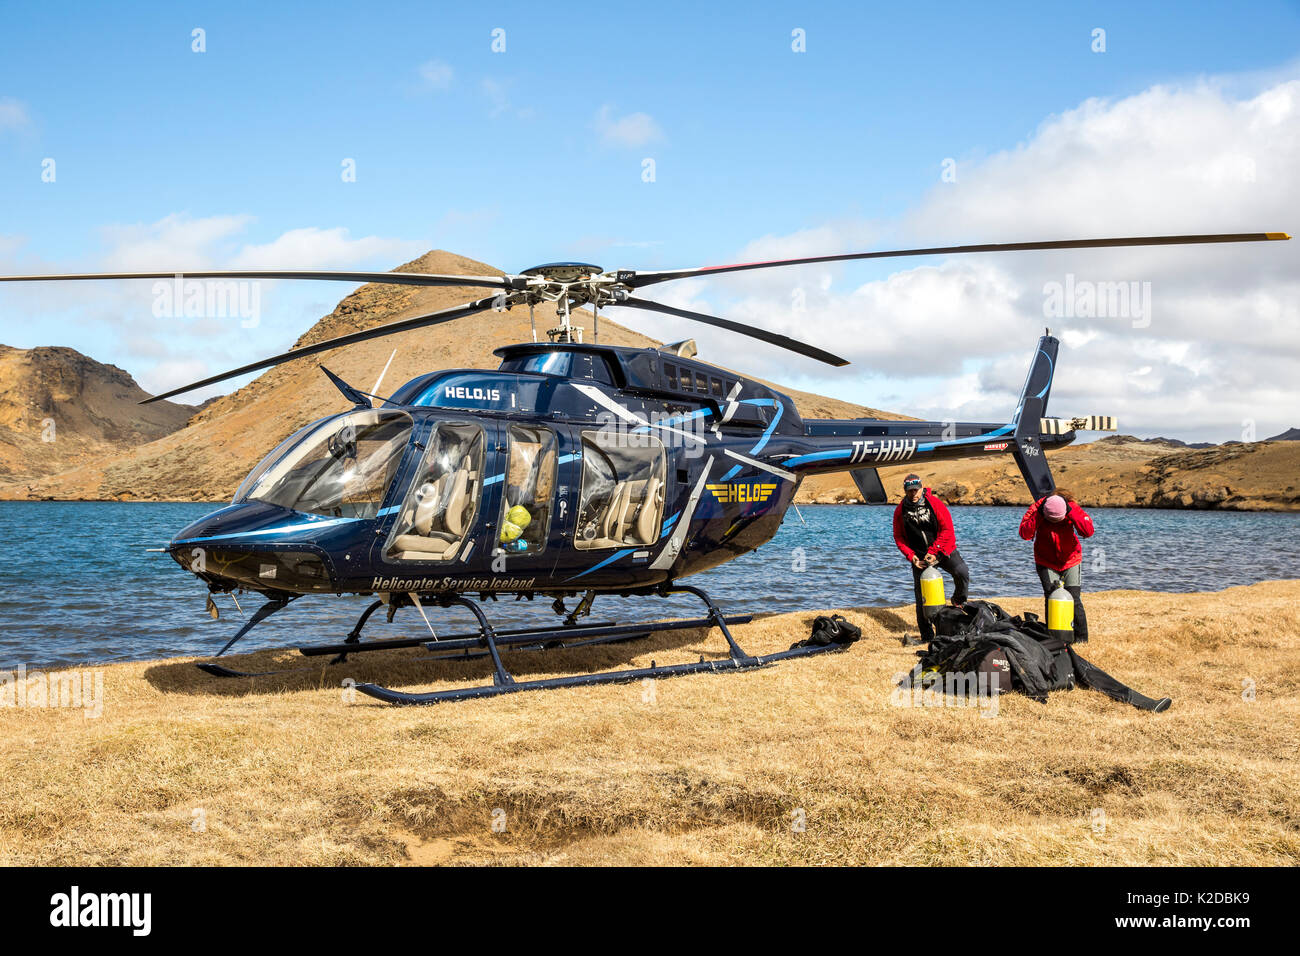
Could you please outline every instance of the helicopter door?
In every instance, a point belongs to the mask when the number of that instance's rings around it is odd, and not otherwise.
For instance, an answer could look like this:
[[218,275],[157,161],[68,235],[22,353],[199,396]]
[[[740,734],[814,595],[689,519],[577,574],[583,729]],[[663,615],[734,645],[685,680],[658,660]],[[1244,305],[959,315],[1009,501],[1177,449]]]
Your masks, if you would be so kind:
[[477,422],[434,422],[420,445],[413,446],[417,456],[414,468],[403,473],[405,492],[399,503],[392,506],[397,513],[382,538],[378,559],[382,564],[407,568],[460,570],[483,564],[482,516],[492,490],[484,472],[495,456],[495,425],[489,425],[489,433]]
[[489,480],[500,483],[501,490],[497,505],[493,569],[517,568],[546,573],[554,566],[559,544],[570,521],[570,505],[565,499],[565,489],[559,480],[565,436],[548,426],[529,423],[502,424],[504,446],[498,474]]
[[576,518],[577,524],[573,545],[579,551],[624,550],[633,554],[634,561],[646,561],[660,537],[666,497],[666,454],[664,445],[658,438],[647,434],[586,430],[581,433],[582,449],[581,486]]

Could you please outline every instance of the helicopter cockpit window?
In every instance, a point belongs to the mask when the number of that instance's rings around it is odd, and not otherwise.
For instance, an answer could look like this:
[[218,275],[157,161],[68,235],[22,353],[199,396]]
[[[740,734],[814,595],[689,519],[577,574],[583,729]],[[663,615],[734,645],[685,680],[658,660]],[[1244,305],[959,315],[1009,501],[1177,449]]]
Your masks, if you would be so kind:
[[537,553],[544,549],[548,537],[557,463],[555,434],[546,427],[511,425],[509,432],[509,461],[506,473],[498,536],[499,547],[509,553]]
[[257,480],[251,475],[244,487],[251,486],[244,500],[262,501],[301,512],[338,517],[374,519],[408,442],[413,420],[405,413],[389,410],[373,409],[352,412],[327,420],[301,439],[284,443],[293,445]]
[[482,429],[476,425],[439,423],[430,434],[424,457],[396,521],[385,552],[388,559],[396,561],[450,561],[458,555],[468,556],[466,540],[473,525],[481,493],[484,444]]
[[614,380],[604,356],[584,352],[558,349],[553,351],[527,354],[504,359],[499,366],[499,371],[531,373],[591,380],[613,385]]
[[664,501],[665,451],[661,441],[650,436],[587,431],[583,433],[583,473],[575,547],[579,549],[611,548],[652,544],[658,540]]
[[318,420],[303,427],[294,432],[267,454],[249,474],[239,486],[233,498],[233,502],[238,503],[244,500],[265,474],[286,452],[297,444],[300,439],[315,429],[322,423]]

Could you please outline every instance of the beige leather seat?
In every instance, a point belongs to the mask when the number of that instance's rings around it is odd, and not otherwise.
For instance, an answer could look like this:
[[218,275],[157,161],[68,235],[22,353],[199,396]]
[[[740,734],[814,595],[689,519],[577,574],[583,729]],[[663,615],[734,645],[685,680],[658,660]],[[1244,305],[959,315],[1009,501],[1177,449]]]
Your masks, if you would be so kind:
[[474,513],[478,491],[478,474],[463,468],[439,478],[421,497],[415,508],[410,532],[396,537],[389,548],[390,558],[400,561],[447,561],[455,557],[469,528],[469,523]]
[[631,544],[653,544],[658,531],[663,504],[663,483],[658,477],[647,479],[621,482],[617,484],[600,519],[601,536],[582,544],[587,549],[622,547]]
[[662,482],[656,477],[648,480],[641,506],[636,517],[635,527],[637,543],[646,544],[653,543],[658,532],[664,497]]

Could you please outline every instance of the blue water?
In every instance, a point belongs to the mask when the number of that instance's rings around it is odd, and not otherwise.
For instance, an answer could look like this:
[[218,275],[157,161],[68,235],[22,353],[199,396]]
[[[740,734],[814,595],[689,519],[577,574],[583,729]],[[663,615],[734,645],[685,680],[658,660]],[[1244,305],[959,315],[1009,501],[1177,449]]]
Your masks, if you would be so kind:
[[[163,546],[179,528],[218,506],[207,504],[0,502],[0,668],[211,654],[238,628],[241,618],[228,595],[217,598],[223,617],[213,622],[204,611],[205,589],[166,555],[145,550]],[[1134,589],[1195,592],[1296,575],[1300,560],[1300,516],[1287,514],[1100,509],[1091,511],[1098,531],[1084,546],[1084,590]],[[911,573],[891,542],[892,507],[816,506],[789,513],[778,535],[764,549],[687,580],[711,592],[724,610],[791,611],[846,606],[906,604],[911,601]],[[1017,538],[1020,508],[952,508],[960,549],[972,572],[972,595],[1038,595],[1030,544]],[[306,598],[259,627],[239,646],[241,650],[343,639],[369,598]],[[696,613],[693,599],[606,599],[598,599],[592,620],[633,620]],[[494,620],[516,624],[557,621],[543,600],[530,603],[505,600],[485,606]],[[366,637],[419,636],[424,625],[407,609],[389,626],[376,615]],[[464,612],[434,618],[435,627],[466,630]],[[250,594],[241,600],[247,613],[262,600]]]

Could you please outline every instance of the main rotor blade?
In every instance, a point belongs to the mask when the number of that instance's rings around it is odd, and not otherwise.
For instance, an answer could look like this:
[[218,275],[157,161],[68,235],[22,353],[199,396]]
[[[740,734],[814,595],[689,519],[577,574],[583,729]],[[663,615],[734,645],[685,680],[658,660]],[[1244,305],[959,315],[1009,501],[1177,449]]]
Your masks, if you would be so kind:
[[1287,240],[1291,238],[1287,233],[1239,233],[1231,234],[1164,236],[998,243],[923,248],[821,256],[705,267],[693,269],[619,274],[620,281],[629,288],[637,288],[669,280],[767,268],[830,262],[883,258],[997,252],[1169,245]]
[[617,303],[616,307],[628,307],[660,312],[700,322],[742,334],[815,359],[834,366],[844,366],[850,364],[847,360],[818,348],[777,333],[770,332],[740,323],[693,311],[685,310],[646,300],[629,297]]
[[499,302],[500,296],[491,296],[459,306],[402,320],[340,336],[287,351],[278,355],[231,370],[146,399],[139,404],[148,404],[247,373],[276,366],[292,360],[327,351],[343,346],[389,335],[444,323],[489,309]]
[[441,275],[415,273],[391,272],[291,271],[169,271],[168,272],[75,274],[0,276],[0,282],[21,282],[77,280],[166,279],[304,279],[423,286],[462,286],[504,288],[519,287],[508,277]]

